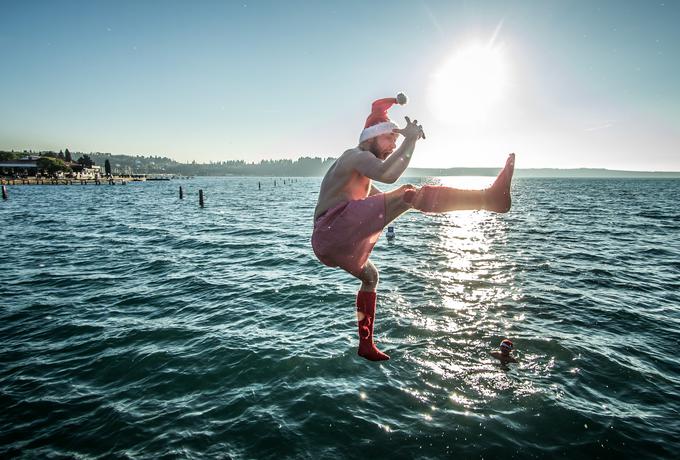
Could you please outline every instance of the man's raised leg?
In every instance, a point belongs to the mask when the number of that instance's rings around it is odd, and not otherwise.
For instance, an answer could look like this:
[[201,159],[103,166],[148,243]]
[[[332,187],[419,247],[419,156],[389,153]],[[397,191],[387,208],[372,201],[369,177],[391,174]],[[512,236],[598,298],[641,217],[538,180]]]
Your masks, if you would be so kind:
[[502,213],[508,212],[511,206],[510,188],[514,169],[515,154],[510,154],[503,169],[499,174],[491,187],[484,190],[465,190],[441,186],[424,186],[418,190],[405,191],[403,199],[414,208],[426,212],[446,212],[460,210],[478,210],[482,209]]

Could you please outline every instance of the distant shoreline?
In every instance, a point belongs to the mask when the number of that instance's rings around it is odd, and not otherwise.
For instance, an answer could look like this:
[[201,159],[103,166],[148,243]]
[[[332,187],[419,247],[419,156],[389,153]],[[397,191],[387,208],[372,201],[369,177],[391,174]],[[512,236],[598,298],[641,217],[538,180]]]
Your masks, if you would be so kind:
[[[580,168],[582,169],[515,169],[514,178],[545,179],[680,179],[680,172],[625,171]],[[458,168],[440,169],[408,168],[400,178],[457,177],[494,177],[499,173],[499,168]],[[22,178],[0,177],[0,185],[68,185],[84,183],[107,183],[111,181],[104,177],[98,179],[90,178],[52,178],[48,177],[38,178],[31,176]],[[191,177],[236,177],[269,178],[279,179],[309,177],[321,178],[325,174],[297,174],[293,171],[282,171],[282,174],[258,174],[254,172],[203,174],[198,174],[194,176],[183,176],[173,177],[174,180],[185,180]],[[130,175],[116,176],[112,177],[115,183],[142,181],[157,181],[161,179],[133,179]],[[172,179],[162,179],[163,182]]]
[[[322,177],[337,159],[333,157],[303,157],[293,160],[262,160],[257,163],[249,163],[239,160],[205,163],[180,163],[168,157],[115,154],[96,152],[87,154],[76,152],[69,153],[68,158],[77,159],[86,155],[89,162],[100,167],[109,162],[113,175],[129,175],[134,174],[192,176],[293,177]],[[539,177],[544,178],[680,178],[680,171],[636,171],[614,170],[603,168],[573,168],[567,169],[551,168],[515,169],[515,176],[521,178]],[[490,168],[486,167],[422,168],[412,167],[406,170],[402,177],[463,176],[496,176],[501,167]],[[52,152],[10,152],[0,150],[0,167],[5,163],[13,163],[6,167],[16,167],[15,163],[25,156],[50,155],[55,158],[63,154]]]

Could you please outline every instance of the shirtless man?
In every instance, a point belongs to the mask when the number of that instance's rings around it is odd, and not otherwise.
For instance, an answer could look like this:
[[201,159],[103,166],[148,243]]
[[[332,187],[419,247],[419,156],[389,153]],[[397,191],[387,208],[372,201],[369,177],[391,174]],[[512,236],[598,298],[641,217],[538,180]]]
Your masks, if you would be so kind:
[[[359,344],[358,355],[372,361],[388,360],[389,356],[377,349],[373,341],[373,332],[378,280],[378,270],[368,258],[384,227],[409,209],[416,209],[425,212],[445,212],[457,210],[486,210],[506,213],[511,207],[510,189],[514,166],[514,154],[510,154],[505,167],[488,190],[462,190],[448,187],[404,185],[385,194],[373,185],[372,180],[391,184],[398,180],[409,164],[417,141],[425,136],[421,126],[406,117],[406,127],[401,129],[387,117],[387,111],[394,103],[405,104],[408,99],[401,93],[395,98],[380,99],[374,102],[357,147],[345,151],[328,170],[322,182],[315,212],[312,245],[315,255],[324,264],[331,267],[339,267],[361,280],[361,286],[356,298],[357,318],[359,325]],[[397,138],[401,134],[405,139],[395,151]]]

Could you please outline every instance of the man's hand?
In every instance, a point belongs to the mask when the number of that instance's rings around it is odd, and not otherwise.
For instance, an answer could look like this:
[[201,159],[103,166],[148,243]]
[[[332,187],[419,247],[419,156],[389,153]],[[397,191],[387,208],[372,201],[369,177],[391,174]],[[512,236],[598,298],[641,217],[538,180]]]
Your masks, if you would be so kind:
[[422,126],[418,125],[415,119],[412,123],[408,115],[405,119],[407,123],[406,127],[402,129],[394,129],[393,132],[398,133],[404,135],[405,138],[417,140],[421,138],[426,139]]
[[402,193],[407,191],[410,190],[416,190],[416,188],[414,185],[410,184],[406,184],[401,186],[396,190],[398,190],[402,192]]

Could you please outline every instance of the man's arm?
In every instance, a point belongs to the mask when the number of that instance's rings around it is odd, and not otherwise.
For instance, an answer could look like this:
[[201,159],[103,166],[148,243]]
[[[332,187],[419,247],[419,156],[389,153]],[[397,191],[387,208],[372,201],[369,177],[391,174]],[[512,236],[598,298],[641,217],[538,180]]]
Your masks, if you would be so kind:
[[406,137],[399,148],[383,162],[384,173],[388,183],[395,183],[407,168],[411,160],[412,155],[414,151],[417,137]]
[[357,156],[357,161],[354,166],[357,171],[363,175],[372,179],[385,183],[393,183],[397,181],[409,165],[415,147],[415,143],[423,134],[422,127],[418,126],[416,122],[412,122],[406,116],[407,126],[403,129],[398,130],[405,138],[400,147],[384,161],[377,159],[374,155],[369,152],[360,152]]

